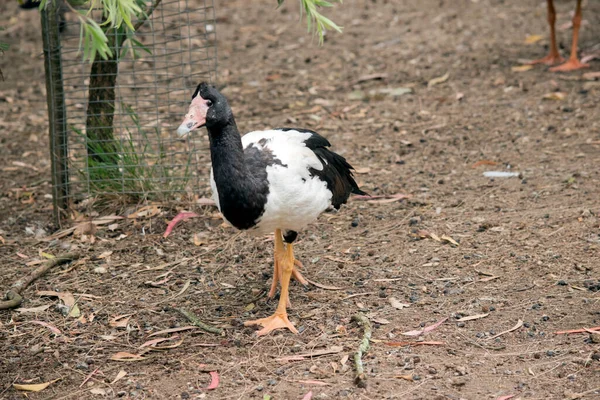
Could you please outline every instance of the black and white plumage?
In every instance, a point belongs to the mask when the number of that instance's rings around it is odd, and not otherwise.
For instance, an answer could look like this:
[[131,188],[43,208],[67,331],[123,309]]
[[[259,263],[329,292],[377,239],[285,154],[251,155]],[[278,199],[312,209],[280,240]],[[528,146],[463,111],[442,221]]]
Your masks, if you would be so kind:
[[346,202],[351,193],[364,194],[359,188],[353,177],[351,165],[341,156],[329,150],[330,142],[317,133],[306,129],[284,128],[252,132],[240,137],[232,112],[225,97],[214,88],[202,82],[195,91],[188,113],[177,131],[182,136],[201,126],[206,126],[209,135],[212,166],[210,179],[214,199],[225,220],[238,229],[261,234],[275,232],[274,276],[269,296],[274,296],[277,286],[277,282],[281,280],[281,295],[276,312],[270,317],[246,322],[246,325],[262,325],[259,336],[280,328],[287,328],[296,333],[296,329],[288,319],[286,306],[289,302],[289,283],[292,276],[304,285],[308,283],[295,267],[302,265],[294,258],[292,245],[299,231],[318,218],[321,213],[331,206],[338,208]]
[[[193,101],[199,98],[210,101],[216,110],[212,119],[225,119],[211,122],[210,110],[205,121],[209,134],[212,164],[211,185],[214,200],[226,220],[237,229],[254,231],[259,234],[271,233],[278,229],[297,232],[312,222],[331,205],[337,209],[346,202],[351,193],[364,194],[358,187],[351,173],[352,168],[343,157],[329,150],[330,142],[317,133],[306,129],[284,128],[251,132],[241,137],[226,99],[216,89],[201,83],[195,93]],[[186,135],[191,127],[199,122],[194,119],[199,113],[192,111],[193,116],[186,119],[177,132]]]

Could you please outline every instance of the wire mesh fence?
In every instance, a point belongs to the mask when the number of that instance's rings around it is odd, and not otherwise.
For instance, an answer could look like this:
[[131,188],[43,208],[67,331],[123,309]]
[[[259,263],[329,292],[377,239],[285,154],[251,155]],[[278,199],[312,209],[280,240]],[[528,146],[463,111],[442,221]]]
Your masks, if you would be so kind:
[[[134,37],[128,37],[116,30],[106,32],[114,56],[105,61],[97,56],[94,62],[84,61],[80,48],[80,22],[74,12],[48,8],[42,15],[50,126],[55,215],[58,220],[62,211],[86,199],[116,195],[130,197],[134,200],[162,200],[176,193],[191,193],[198,185],[196,153],[192,142],[179,140],[175,134],[175,128],[187,110],[193,88],[201,81],[214,81],[216,73],[216,26],[213,0],[155,0],[145,2],[147,17],[133,22],[137,29]],[[93,15],[98,24],[102,22],[102,10],[94,10]]]

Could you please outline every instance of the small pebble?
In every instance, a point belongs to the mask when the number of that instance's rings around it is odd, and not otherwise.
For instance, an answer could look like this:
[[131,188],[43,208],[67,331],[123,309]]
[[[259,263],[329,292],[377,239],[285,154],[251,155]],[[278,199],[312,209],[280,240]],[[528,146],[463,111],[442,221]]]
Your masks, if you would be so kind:
[[278,381],[274,379],[270,379],[268,382],[268,385],[273,386],[277,384],[278,382]]
[[354,221],[351,222],[351,226],[353,227],[357,227],[359,225],[359,221],[358,217],[352,220]]

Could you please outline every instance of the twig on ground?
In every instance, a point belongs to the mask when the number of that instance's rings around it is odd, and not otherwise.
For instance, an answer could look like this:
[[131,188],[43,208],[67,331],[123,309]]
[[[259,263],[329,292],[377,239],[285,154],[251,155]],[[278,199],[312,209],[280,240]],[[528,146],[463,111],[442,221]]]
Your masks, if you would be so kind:
[[363,337],[361,341],[357,351],[354,356],[355,365],[356,373],[355,382],[359,388],[366,388],[366,376],[364,372],[364,366],[362,360],[363,355],[367,353],[369,349],[372,332],[370,322],[367,317],[362,314],[358,314],[354,316],[353,315],[352,320],[357,322],[359,326],[363,327]]
[[45,274],[54,267],[78,259],[81,255],[74,253],[67,253],[56,257],[47,261],[26,277],[19,280],[12,285],[5,297],[6,301],[0,302],[0,310],[14,308],[18,306],[22,303],[23,299],[20,293],[26,289],[33,282]]
[[209,333],[222,334],[223,329],[212,326],[207,324],[203,322],[194,314],[182,308],[173,308],[189,320],[193,325],[198,327],[203,330],[209,332]]

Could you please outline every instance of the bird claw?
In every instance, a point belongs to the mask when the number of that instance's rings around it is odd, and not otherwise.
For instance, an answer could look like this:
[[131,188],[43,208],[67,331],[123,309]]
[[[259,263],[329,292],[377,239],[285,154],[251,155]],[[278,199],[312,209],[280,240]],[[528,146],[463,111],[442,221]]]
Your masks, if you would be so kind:
[[292,333],[298,334],[299,332],[289,320],[287,314],[288,313],[277,313],[277,312],[269,317],[260,319],[248,321],[244,322],[244,326],[261,325],[263,328],[256,332],[257,336],[261,336],[266,335],[272,331],[277,329],[281,329],[285,328],[289,329]]
[[574,60],[570,60],[558,66],[551,68],[550,69],[551,72],[565,72],[577,70],[590,67],[589,66],[589,64],[585,64],[580,62],[580,61],[576,59]]

